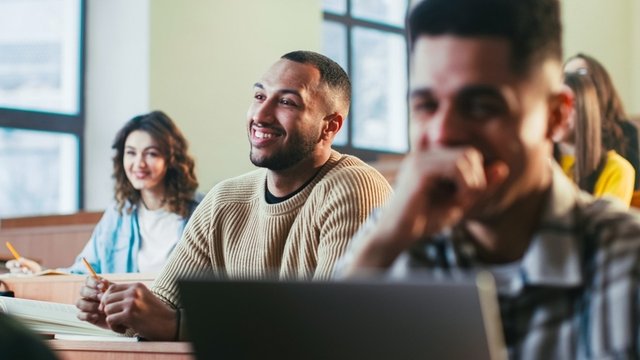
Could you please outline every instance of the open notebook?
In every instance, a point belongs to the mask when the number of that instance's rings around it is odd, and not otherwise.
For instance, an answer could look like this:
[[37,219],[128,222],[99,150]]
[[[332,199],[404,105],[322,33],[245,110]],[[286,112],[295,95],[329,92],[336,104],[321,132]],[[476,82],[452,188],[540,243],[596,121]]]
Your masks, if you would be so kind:
[[[127,338],[120,334],[106,329],[101,328],[87,322],[82,321],[77,318],[78,310],[74,305],[6,297],[0,297],[0,311],[12,316],[29,328],[38,333],[45,334],[56,334],[80,336],[74,339],[79,339],[83,336],[98,337],[105,337],[127,341],[134,338]],[[91,340],[96,339],[87,337],[87,340]]]
[[425,279],[397,282],[371,280],[342,282],[251,281],[201,280],[183,280],[179,282],[187,326],[198,359],[369,359],[460,359],[489,360],[506,358],[495,287],[489,273],[462,279]]
[[7,271],[7,272],[0,274],[0,279],[5,278],[11,278],[22,277],[20,278],[29,277],[47,276],[54,275],[71,275],[67,272],[61,271],[62,270],[52,269],[48,269],[33,273],[12,273]]

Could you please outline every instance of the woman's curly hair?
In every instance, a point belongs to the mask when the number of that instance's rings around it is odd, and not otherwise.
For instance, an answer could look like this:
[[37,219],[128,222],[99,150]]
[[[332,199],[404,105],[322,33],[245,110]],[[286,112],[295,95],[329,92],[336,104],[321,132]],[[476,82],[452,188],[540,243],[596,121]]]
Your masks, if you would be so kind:
[[[135,189],[127,178],[123,163],[125,142],[131,132],[138,130],[143,131],[149,134],[156,143],[161,154],[166,162],[167,170],[163,181],[165,189],[165,201],[170,211],[184,217],[188,215],[190,202],[193,198],[198,185],[194,170],[195,164],[194,160],[188,151],[188,144],[182,133],[168,115],[161,111],[154,111],[150,113],[137,116],[128,121],[115,137],[112,147],[116,152],[113,158],[113,176],[115,180],[115,197],[119,211],[123,211],[127,204],[136,204],[140,202],[141,196],[140,191]],[[129,214],[132,210],[130,206],[126,210]]]

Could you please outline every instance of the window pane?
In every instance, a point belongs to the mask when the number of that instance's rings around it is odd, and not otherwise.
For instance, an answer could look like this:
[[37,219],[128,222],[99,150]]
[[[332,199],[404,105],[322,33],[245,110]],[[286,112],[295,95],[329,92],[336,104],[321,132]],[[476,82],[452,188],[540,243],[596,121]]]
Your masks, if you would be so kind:
[[[322,29],[323,39],[323,54],[337,62],[347,72],[347,43],[346,39],[347,35],[346,28],[343,24],[331,21],[324,21]],[[348,125],[345,119],[342,129],[338,133],[334,141],[334,145],[343,146],[347,145],[348,133]]]
[[352,0],[352,7],[351,11],[353,17],[379,22],[400,27],[404,27],[404,22],[407,5],[407,0]]
[[406,94],[407,90],[407,54],[404,36],[356,27],[353,31],[354,46],[353,51],[353,58],[355,62],[353,79],[354,99],[353,105],[354,125],[353,143],[355,147],[392,152],[404,152],[408,150],[408,122]]
[[334,13],[339,15],[343,15],[346,13],[347,5],[346,0],[323,0],[322,2],[322,6],[323,10],[329,12]]
[[80,0],[43,0],[35,1],[13,0],[1,0],[0,5],[0,107],[76,115],[80,112],[81,56],[81,8],[82,4]]
[[322,29],[323,37],[323,54],[327,56],[338,63],[343,69],[347,70],[347,59],[346,38],[347,34],[345,25],[332,21],[324,21]]
[[75,135],[35,131],[0,128],[0,217],[5,217],[74,212],[78,210],[78,141]]

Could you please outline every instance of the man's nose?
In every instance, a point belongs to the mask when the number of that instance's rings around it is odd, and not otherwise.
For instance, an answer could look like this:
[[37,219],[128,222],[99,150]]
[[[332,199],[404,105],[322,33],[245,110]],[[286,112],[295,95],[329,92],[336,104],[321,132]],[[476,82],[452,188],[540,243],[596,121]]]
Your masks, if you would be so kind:
[[462,124],[457,113],[452,109],[443,108],[437,113],[432,120],[425,125],[430,144],[437,144],[441,146],[451,146],[460,144],[462,134],[464,131]]
[[255,103],[252,108],[252,112],[251,121],[258,123],[270,123],[274,121],[275,117],[274,111],[276,105],[276,101],[270,99],[266,99],[265,101],[259,103]]

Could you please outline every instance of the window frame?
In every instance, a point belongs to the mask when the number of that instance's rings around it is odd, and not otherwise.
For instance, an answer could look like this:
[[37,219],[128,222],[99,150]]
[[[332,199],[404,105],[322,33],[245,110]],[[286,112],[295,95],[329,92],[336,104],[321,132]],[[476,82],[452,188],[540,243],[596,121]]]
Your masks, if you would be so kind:
[[[354,17],[352,14],[352,0],[345,0],[346,6],[345,14],[338,14],[323,9],[323,23],[329,21],[337,23],[344,26],[346,30],[346,71],[349,76],[352,77],[354,65],[353,56],[353,46],[352,31],[355,26],[369,30],[376,30],[385,33],[400,35],[404,38],[405,43],[407,43],[407,36],[405,28],[370,20]],[[347,137],[347,141],[345,145],[332,145],[335,149],[341,152],[357,156],[365,161],[374,161],[385,155],[396,155],[404,153],[390,151],[366,149],[353,146],[354,112],[353,106],[351,106],[350,113],[346,122]],[[410,149],[409,118],[409,106],[408,99],[405,95],[405,103],[407,107],[407,148]],[[405,75],[408,82],[409,78],[409,57],[410,53],[407,45],[406,49],[407,53],[407,63],[405,69]],[[359,95],[352,91],[352,96],[351,103]]]

